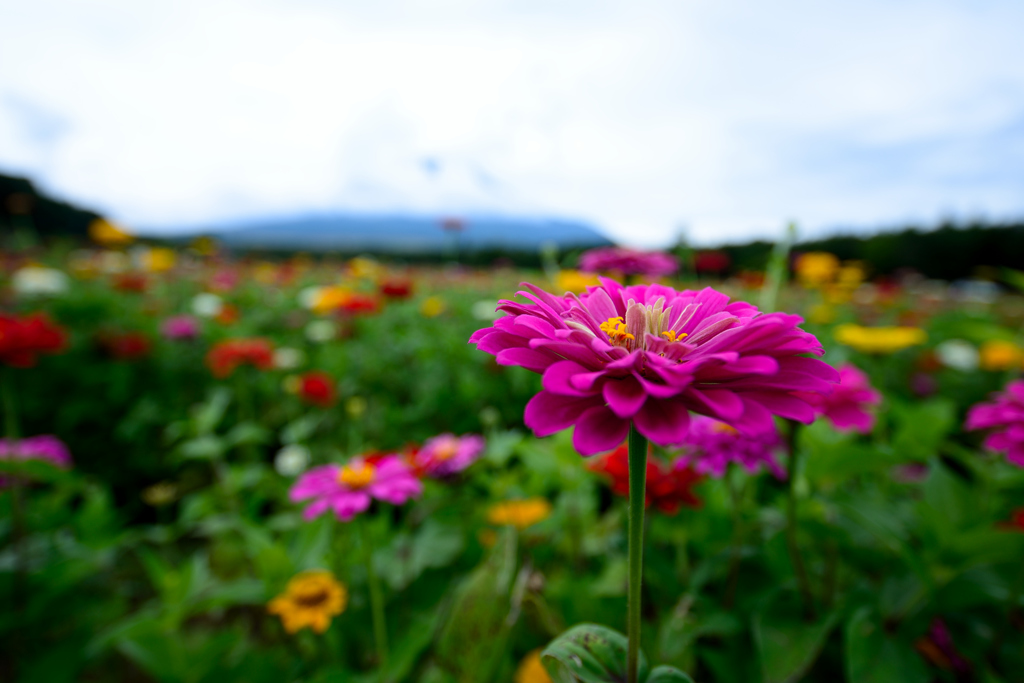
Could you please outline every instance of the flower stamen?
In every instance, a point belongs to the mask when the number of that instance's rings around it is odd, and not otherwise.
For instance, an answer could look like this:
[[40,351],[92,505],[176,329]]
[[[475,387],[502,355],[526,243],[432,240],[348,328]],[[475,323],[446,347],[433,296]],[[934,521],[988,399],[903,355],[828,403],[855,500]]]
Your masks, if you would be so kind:
[[353,461],[351,464],[343,466],[338,475],[338,481],[351,489],[359,489],[369,485],[374,479],[376,469],[373,464],[363,462]]
[[673,330],[669,330],[661,333],[670,343],[673,343],[679,341],[688,336],[688,333],[684,333],[678,334]]
[[628,332],[627,326],[622,316],[610,318],[599,325],[600,330],[607,334],[612,343],[618,345],[624,345],[627,340],[635,340],[635,336]]

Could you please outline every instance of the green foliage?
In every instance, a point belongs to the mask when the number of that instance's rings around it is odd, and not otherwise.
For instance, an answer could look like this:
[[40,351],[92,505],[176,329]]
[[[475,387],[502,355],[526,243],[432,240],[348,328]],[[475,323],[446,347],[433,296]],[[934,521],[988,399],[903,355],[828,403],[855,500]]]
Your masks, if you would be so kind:
[[[533,373],[497,365],[465,341],[482,322],[475,303],[513,295],[517,281],[537,274],[417,271],[417,295],[389,303],[376,315],[339,319],[341,337],[321,343],[306,339],[304,327],[318,316],[296,304],[303,287],[337,280],[339,270],[327,264],[274,287],[247,280],[223,296],[243,312],[231,325],[204,319],[199,340],[172,343],[156,334],[162,317],[186,312],[212,266],[153,281],[145,294],[115,291],[107,277],[78,281],[66,295],[47,299],[11,299],[17,311],[44,310],[71,330],[70,348],[14,375],[22,434],[58,434],[72,449],[74,468],[0,459],[0,680],[21,682],[104,681],[358,683],[513,681],[521,661],[538,649],[556,681],[619,681],[624,661],[626,571],[625,501],[573,451],[569,431],[539,440],[522,428],[523,405],[541,386]],[[1008,522],[1024,502],[1024,472],[982,448],[981,435],[962,430],[966,409],[1014,376],[1015,370],[964,370],[934,365],[933,349],[948,339],[1015,341],[1023,320],[1018,297],[1007,297],[987,308],[946,302],[927,322],[928,344],[887,356],[868,356],[835,344],[829,325],[816,328],[832,362],[856,363],[885,395],[871,434],[840,432],[824,419],[797,432],[798,470],[793,476],[798,542],[811,590],[810,611],[802,604],[785,534],[788,482],[738,469],[695,486],[704,505],[668,516],[651,507],[646,531],[642,645],[655,668],[645,669],[646,682],[953,681],[957,675],[929,635],[936,620],[946,626],[957,654],[970,663],[973,680],[1010,681],[1021,670],[1024,534]],[[364,542],[354,527],[327,516],[308,522],[287,495],[295,476],[278,472],[274,458],[283,445],[307,448],[313,465],[341,462],[357,452],[399,449],[446,431],[486,434],[487,451],[471,468],[446,480],[426,480],[423,496],[399,508],[377,502],[359,521],[368,523],[373,565],[382,583],[391,651],[385,670],[375,659]],[[322,635],[306,629],[290,635],[266,607],[300,571],[329,570],[346,587],[348,602]],[[296,370],[246,368],[227,380],[214,379],[203,362],[216,340],[255,334],[304,352],[307,361]],[[549,517],[519,531],[489,524],[488,508],[496,502],[535,496],[552,504]],[[328,372],[336,381],[340,402],[329,408],[310,406],[284,388],[291,374],[313,369]],[[109,330],[142,330],[154,340],[149,356],[127,362],[101,351],[96,335]],[[908,295],[885,304],[842,306],[842,321],[896,323],[918,303]],[[785,287],[779,293],[779,310],[802,312],[815,304],[815,294]],[[422,315],[419,305],[430,295],[442,297],[447,309],[435,318]],[[922,399],[910,381],[924,373],[938,390]],[[351,398],[365,399],[366,412],[356,415],[344,407]]]

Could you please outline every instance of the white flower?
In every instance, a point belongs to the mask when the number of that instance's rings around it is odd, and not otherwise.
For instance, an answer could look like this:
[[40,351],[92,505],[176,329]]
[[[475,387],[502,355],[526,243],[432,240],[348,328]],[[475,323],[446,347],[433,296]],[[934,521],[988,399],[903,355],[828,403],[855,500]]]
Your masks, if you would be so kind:
[[303,351],[299,349],[288,347],[282,347],[275,350],[273,358],[275,367],[284,370],[291,370],[300,367],[305,361],[305,355]]
[[979,366],[979,352],[977,348],[967,341],[960,339],[953,339],[940,343],[935,350],[936,356],[944,366],[966,372],[976,370]]
[[27,296],[38,295],[54,295],[64,293],[68,288],[68,277],[61,270],[36,266],[27,266],[15,272],[12,279],[12,287],[18,294]]
[[493,321],[504,315],[504,313],[496,310],[499,303],[497,300],[481,300],[473,304],[471,308],[471,313],[474,318],[481,321]]
[[274,465],[277,472],[283,476],[292,477],[296,476],[304,471],[310,462],[311,456],[309,449],[304,446],[296,444],[285,445],[275,456]]
[[297,297],[299,305],[303,308],[309,310],[313,309],[319,300],[322,292],[324,288],[319,286],[310,286],[301,290]]
[[306,336],[311,342],[320,343],[334,339],[337,333],[337,325],[331,320],[320,319],[309,322],[305,329]]
[[129,258],[124,253],[116,251],[105,251],[100,254],[98,266],[101,271],[107,274],[114,274],[123,272],[127,270],[130,264]]
[[224,304],[222,299],[218,295],[210,293],[200,293],[193,298],[191,304],[192,311],[198,316],[206,318],[212,318],[218,315],[222,311]]

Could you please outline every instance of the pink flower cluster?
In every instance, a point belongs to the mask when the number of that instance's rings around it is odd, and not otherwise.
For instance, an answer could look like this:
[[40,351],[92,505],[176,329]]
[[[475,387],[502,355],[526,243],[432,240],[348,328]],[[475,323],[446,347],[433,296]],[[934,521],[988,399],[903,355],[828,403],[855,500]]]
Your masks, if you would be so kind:
[[826,363],[806,356],[824,354],[818,339],[798,327],[802,318],[782,313],[761,314],[753,304],[729,301],[729,297],[712,289],[678,291],[663,285],[626,286],[602,277],[600,286],[592,286],[581,296],[569,293],[559,298],[527,283],[528,291],[518,292],[530,302],[501,301],[498,309],[508,314],[469,338],[481,350],[494,354],[499,364],[521,366],[543,375],[542,390],[526,405],[525,422],[540,437],[575,425],[574,446],[584,456],[611,450],[625,439],[631,423],[645,436],[662,446],[683,444],[689,428],[691,412],[712,417],[750,435],[773,429],[773,414],[810,424],[816,416],[808,395],[829,393],[840,375]]
[[646,275],[654,277],[675,273],[679,268],[678,260],[672,255],[662,252],[645,252],[617,247],[608,247],[588,250],[581,255],[579,261],[580,270],[587,272],[617,272],[626,275]]
[[290,491],[290,499],[294,502],[311,501],[304,510],[304,516],[308,521],[330,510],[341,521],[349,521],[369,507],[374,498],[398,506],[422,494],[423,486],[420,476],[440,479],[448,477],[467,468],[481,456],[486,441],[479,435],[456,436],[446,433],[428,440],[423,447],[404,454],[368,454],[353,458],[343,465],[331,464],[313,468],[302,475]]
[[748,472],[755,473],[764,465],[775,476],[780,479],[786,478],[786,472],[775,457],[785,446],[775,426],[757,434],[744,434],[724,423],[707,417],[697,416],[692,420],[690,430],[683,445],[684,453],[678,464],[682,466],[691,465],[697,472],[720,478],[724,476],[730,461],[743,466]]
[[814,407],[816,413],[825,417],[840,431],[857,431],[861,433],[868,433],[872,431],[875,421],[875,416],[871,408],[880,404],[882,400],[882,394],[872,387],[866,374],[851,364],[845,364],[839,371],[840,381],[829,394],[819,394],[809,393],[804,396],[805,400]]
[[1003,393],[994,394],[991,402],[977,404],[970,409],[967,415],[965,429],[973,431],[987,429],[992,430],[983,443],[991,450],[1005,452],[1008,460],[1019,467],[1024,467],[1024,380],[1016,380],[1009,383]]
[[[49,435],[41,435],[14,441],[7,439],[0,439],[0,460],[13,461],[21,461],[36,460],[48,462],[62,469],[67,469],[71,467],[72,461],[70,453],[66,445],[55,436]],[[0,475],[0,485],[5,485],[6,479]]]
[[483,437],[478,435],[469,435],[458,437],[450,433],[444,433],[427,441],[423,447],[410,456],[411,464],[417,471],[434,478],[443,478],[465,469],[479,458],[484,451],[485,441]]
[[326,465],[314,468],[303,474],[290,492],[290,499],[294,502],[313,500],[303,512],[304,519],[311,520],[328,511],[332,511],[340,521],[349,521],[369,507],[373,498],[399,506],[422,493],[422,484],[399,454],[354,458],[344,465]]

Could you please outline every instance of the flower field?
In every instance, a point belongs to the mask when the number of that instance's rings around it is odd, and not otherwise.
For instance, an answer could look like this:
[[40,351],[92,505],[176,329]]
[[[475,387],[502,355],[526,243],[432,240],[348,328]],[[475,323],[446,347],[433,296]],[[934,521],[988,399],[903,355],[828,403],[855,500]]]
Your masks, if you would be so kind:
[[4,436],[0,446],[0,681],[398,683],[629,681],[915,683],[1024,681],[1024,381],[1024,295],[989,282],[877,278],[824,252],[778,257],[767,272],[714,281],[677,281],[671,255],[585,253],[578,270],[408,266],[302,255],[278,261],[231,258],[204,241],[185,248],[128,246],[4,255],[0,277],[0,371]]

